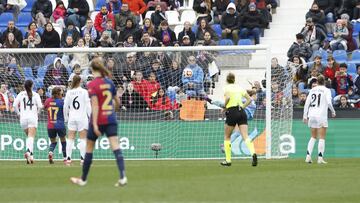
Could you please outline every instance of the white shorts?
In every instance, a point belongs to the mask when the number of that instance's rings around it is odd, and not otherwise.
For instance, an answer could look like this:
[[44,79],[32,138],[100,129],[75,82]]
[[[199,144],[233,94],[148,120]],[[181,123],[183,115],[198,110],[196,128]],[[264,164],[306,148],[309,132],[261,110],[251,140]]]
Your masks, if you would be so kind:
[[24,119],[20,119],[20,124],[22,129],[26,129],[32,127],[37,128],[38,126],[38,120],[33,118],[28,118]]
[[308,127],[313,128],[323,128],[323,127],[327,128],[328,126],[328,120],[327,118],[317,117],[309,117],[308,122]]
[[84,130],[88,130],[88,126],[89,124],[88,119],[85,119],[81,121],[69,121],[68,124],[68,130],[79,132]]

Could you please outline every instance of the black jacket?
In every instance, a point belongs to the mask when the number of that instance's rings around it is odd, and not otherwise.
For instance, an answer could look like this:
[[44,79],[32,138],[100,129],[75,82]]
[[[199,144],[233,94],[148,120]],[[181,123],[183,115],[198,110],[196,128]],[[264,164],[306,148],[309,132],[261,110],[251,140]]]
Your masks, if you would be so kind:
[[182,41],[182,38],[186,35],[188,35],[190,38],[191,46],[193,46],[196,40],[196,38],[195,34],[191,29],[187,31],[185,31],[185,27],[182,32],[179,33],[178,37],[178,41]]
[[311,57],[312,53],[312,51],[309,44],[305,43],[303,43],[299,45],[298,43],[294,42],[289,49],[287,53],[287,55],[290,59],[291,58],[296,55],[297,55],[304,58],[306,61]]
[[242,21],[242,27],[250,29],[257,28],[255,27],[260,28],[264,26],[262,15],[257,11],[253,12],[248,12],[244,13],[244,15]]
[[153,22],[155,29],[157,29],[162,21],[165,20],[166,20],[166,18],[164,13],[159,13],[161,12],[157,11],[151,14],[151,22]]
[[89,13],[89,6],[86,0],[69,0],[68,8],[78,8],[79,10],[77,14],[79,14],[79,15],[87,17]]
[[134,110],[143,110],[147,108],[148,107],[147,103],[141,95],[135,91],[134,91],[131,93],[130,94],[127,90],[122,96],[121,101],[121,105],[126,107],[128,111],[129,109]]
[[11,32],[8,27],[2,34],[2,38],[1,41],[4,42],[5,42],[7,36],[10,32],[14,34],[16,40],[20,43],[22,43],[23,38],[23,34],[22,33],[18,28],[14,27],[14,28]]
[[41,39],[42,47],[47,48],[60,48],[60,37],[57,31],[53,30],[50,32],[49,32],[45,30],[41,37]]
[[236,12],[233,14],[232,15],[226,12],[224,12],[222,16],[221,22],[220,24],[222,29],[224,30],[226,28],[233,30],[235,29],[239,29],[240,25],[239,23],[241,22],[240,18],[240,14],[237,12]]
[[334,0],[315,0],[314,2],[318,4],[319,8],[324,11],[325,15],[329,13],[330,12],[334,12],[335,3]]
[[35,19],[36,14],[40,12],[43,13],[44,17],[49,18],[51,17],[52,13],[52,4],[50,0],[37,0],[33,5],[32,7],[31,14],[34,19]]
[[[174,32],[169,28],[167,29],[169,30],[167,30],[170,36],[170,41],[167,43],[165,43],[165,46],[173,46],[176,41],[176,36]],[[163,33],[165,32],[160,29],[155,35],[155,36],[160,43],[161,41],[164,45],[163,37]]]
[[[68,32],[67,29],[64,29],[61,35],[61,46],[65,46],[63,45],[66,44],[66,37],[68,36]],[[73,43],[76,43],[80,37],[80,33],[77,31],[78,30],[74,28],[72,32]]]
[[324,13],[323,13],[319,10],[314,10],[310,9],[306,14],[306,19],[308,18],[312,18],[313,22],[316,24],[325,24],[325,20],[326,21]]

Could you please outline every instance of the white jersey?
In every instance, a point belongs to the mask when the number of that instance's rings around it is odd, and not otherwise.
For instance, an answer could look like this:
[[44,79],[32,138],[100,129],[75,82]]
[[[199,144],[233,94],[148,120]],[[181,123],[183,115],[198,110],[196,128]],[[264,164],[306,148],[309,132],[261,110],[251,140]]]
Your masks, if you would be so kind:
[[80,87],[73,89],[67,91],[65,98],[64,105],[64,116],[65,122],[76,121],[84,121],[84,120],[89,118],[91,113],[91,108],[90,99],[88,93],[88,91]]
[[335,114],[335,111],[332,104],[332,99],[330,90],[324,86],[316,86],[310,90],[305,103],[304,109],[304,113],[303,118],[309,118],[314,117],[327,119],[328,117],[328,108],[330,109],[333,114]]
[[13,105],[16,112],[20,114],[20,120],[27,119],[34,119],[38,120],[38,114],[43,107],[42,102],[41,104],[41,99],[38,93],[34,92],[32,92],[32,97],[30,100],[29,98],[26,91],[21,91],[17,96],[14,101]]

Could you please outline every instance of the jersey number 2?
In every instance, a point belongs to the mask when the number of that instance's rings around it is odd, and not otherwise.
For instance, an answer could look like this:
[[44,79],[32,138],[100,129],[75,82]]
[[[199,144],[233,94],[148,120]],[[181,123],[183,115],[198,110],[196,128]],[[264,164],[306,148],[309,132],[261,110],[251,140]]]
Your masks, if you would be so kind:
[[315,95],[317,94],[312,94],[311,97],[312,101],[311,102],[310,107],[315,107],[316,106],[316,102],[318,107],[320,106],[321,97],[321,94]]
[[105,99],[102,105],[102,110],[107,110],[109,111],[113,109],[112,105],[110,105],[110,103],[112,99],[112,93],[108,90],[102,92],[103,96],[105,96]]

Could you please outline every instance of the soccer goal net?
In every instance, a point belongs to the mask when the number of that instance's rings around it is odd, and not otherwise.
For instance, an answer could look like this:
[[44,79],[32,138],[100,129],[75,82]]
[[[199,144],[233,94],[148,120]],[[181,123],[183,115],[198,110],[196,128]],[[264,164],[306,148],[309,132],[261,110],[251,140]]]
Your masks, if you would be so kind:
[[[117,111],[119,143],[127,159],[211,159],[224,157],[222,150],[225,116],[222,110],[226,73],[233,72],[236,76],[236,82],[245,89],[253,90],[254,105],[249,123],[249,136],[254,142],[257,153],[261,156],[270,158],[287,156],[281,149],[282,135],[291,134],[292,116],[291,84],[292,74],[284,69],[278,68],[270,69],[269,47],[262,45],[257,46],[179,47],[126,48],[66,49],[0,49],[0,56],[0,160],[13,160],[22,159],[25,151],[25,134],[21,128],[12,104],[17,94],[22,91],[25,80],[34,80],[34,91],[39,93],[43,102],[51,96],[51,90],[57,86],[63,88],[65,93],[74,75],[79,75],[82,79],[82,87],[86,88],[88,82],[94,78],[89,67],[92,58],[100,58],[112,73],[112,79],[121,98],[121,106]],[[50,143],[47,132],[47,111],[43,110],[40,114],[34,146],[34,159],[46,159]],[[96,143],[94,159],[113,159],[107,137],[100,137]],[[249,157],[249,152],[239,133],[235,132],[232,136],[232,151],[234,157]],[[258,53],[263,54],[262,66],[255,69],[249,68],[249,61]],[[78,141],[73,146],[73,158],[79,158]],[[57,145],[55,157],[61,159],[61,146]]]

